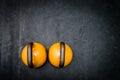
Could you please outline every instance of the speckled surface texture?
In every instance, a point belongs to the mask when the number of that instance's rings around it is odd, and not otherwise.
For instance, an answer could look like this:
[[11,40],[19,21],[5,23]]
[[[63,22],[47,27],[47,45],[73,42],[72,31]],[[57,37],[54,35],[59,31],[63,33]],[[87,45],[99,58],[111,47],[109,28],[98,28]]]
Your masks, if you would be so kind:
[[[0,0],[0,75],[1,73],[0,79],[7,80],[120,80],[120,8],[120,4],[119,0]],[[48,62],[42,67],[38,69],[31,69],[26,67],[22,62],[20,57],[20,53],[25,44],[31,41],[36,41],[41,43],[45,45],[47,49],[55,42],[59,41],[63,41],[69,44],[73,50],[74,56],[72,63],[67,67],[62,69],[58,69],[54,67]]]

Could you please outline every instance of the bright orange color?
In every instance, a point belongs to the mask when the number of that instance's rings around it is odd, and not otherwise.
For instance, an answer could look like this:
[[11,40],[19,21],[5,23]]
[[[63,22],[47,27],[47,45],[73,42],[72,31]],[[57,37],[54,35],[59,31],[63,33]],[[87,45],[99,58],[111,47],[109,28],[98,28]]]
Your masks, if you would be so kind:
[[[46,62],[47,56],[45,47],[41,44],[36,42],[33,43],[32,52],[32,59],[33,67],[36,68],[40,67]],[[27,44],[23,49],[21,55],[22,60],[25,65],[28,66],[27,59]]]
[[[59,67],[60,61],[60,42],[58,42],[54,44],[49,48],[49,55],[48,55],[50,63],[54,66],[57,67]],[[73,57],[73,53],[71,48],[70,48],[68,44],[65,43],[65,60],[64,67],[65,67],[71,63]]]

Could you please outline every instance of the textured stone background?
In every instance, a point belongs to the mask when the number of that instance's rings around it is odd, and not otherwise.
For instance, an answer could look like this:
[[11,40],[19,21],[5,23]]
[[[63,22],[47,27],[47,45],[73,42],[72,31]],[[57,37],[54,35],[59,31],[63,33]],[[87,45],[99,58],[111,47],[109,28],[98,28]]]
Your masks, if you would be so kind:
[[[0,0],[0,75],[1,73],[0,79],[15,80],[119,80],[120,78],[120,8],[120,4],[119,0]],[[30,41],[35,41],[40,42],[45,45],[47,50],[52,43],[59,41],[63,41],[67,43],[72,47],[74,54],[74,58],[72,63],[67,67],[62,69],[58,69],[51,66],[49,62],[48,62],[42,67],[38,69],[30,69],[25,66],[21,61],[20,57],[20,53],[22,49],[22,47]]]

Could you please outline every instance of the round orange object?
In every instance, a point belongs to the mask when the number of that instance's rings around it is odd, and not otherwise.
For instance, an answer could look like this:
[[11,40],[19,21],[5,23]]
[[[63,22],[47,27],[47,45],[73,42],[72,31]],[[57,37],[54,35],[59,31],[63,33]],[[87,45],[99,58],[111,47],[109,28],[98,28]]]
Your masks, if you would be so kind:
[[25,46],[22,51],[21,53],[21,57],[22,61],[25,65],[29,67],[36,68],[40,67],[45,63],[47,59],[47,55],[45,47],[40,43],[34,42],[35,43],[31,42],[26,45]]
[[49,61],[53,66],[58,67],[65,67],[71,63],[73,57],[73,53],[72,50],[69,45],[63,42],[58,42],[54,44],[49,48],[49,54],[48,55]]

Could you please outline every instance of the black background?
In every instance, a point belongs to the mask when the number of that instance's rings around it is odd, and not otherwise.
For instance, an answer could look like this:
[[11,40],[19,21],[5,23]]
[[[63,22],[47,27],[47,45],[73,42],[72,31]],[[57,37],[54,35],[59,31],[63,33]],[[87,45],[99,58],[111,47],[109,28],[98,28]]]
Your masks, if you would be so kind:
[[[1,73],[0,79],[15,80],[120,80],[120,2],[116,0],[0,0],[0,75]],[[48,62],[42,67],[38,69],[31,69],[26,67],[22,62],[20,57],[21,51],[25,44],[31,41],[35,41],[40,42],[45,45],[47,49],[55,42],[63,41],[69,44],[73,50],[74,56],[72,63],[67,67],[62,69],[58,69],[54,67]]]

